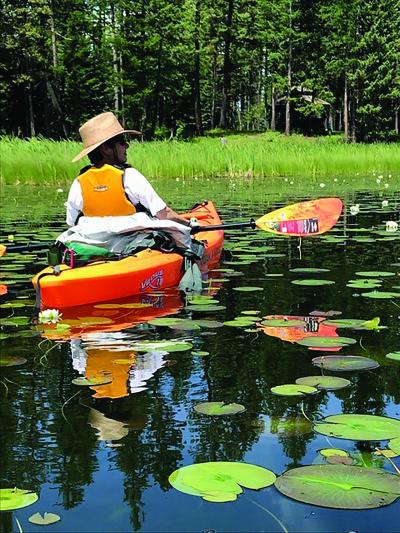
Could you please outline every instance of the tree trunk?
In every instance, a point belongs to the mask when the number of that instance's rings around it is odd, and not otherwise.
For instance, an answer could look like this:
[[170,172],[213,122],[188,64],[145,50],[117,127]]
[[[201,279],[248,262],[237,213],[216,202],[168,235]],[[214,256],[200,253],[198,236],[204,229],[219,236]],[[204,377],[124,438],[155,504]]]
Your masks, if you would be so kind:
[[36,134],[35,129],[34,113],[31,89],[31,85],[30,84],[27,94],[28,116],[28,136],[31,137],[35,137]]
[[394,112],[394,128],[397,135],[399,134],[399,108],[397,107]]
[[216,53],[214,49],[213,58],[212,80],[212,97],[211,101],[210,122],[210,128],[213,130],[215,126],[215,104],[216,84],[216,80],[217,62]]
[[223,84],[221,108],[220,119],[220,127],[224,129],[228,127],[230,107],[230,87],[231,67],[230,50],[232,39],[232,30],[233,8],[233,0],[228,0],[228,10],[226,22],[226,29],[224,37],[224,41],[225,45],[224,50],[223,75]]
[[115,22],[115,7],[113,1],[110,4],[111,15],[112,37],[112,52],[113,62],[114,84],[114,110],[117,115],[120,109],[119,102],[118,70],[118,57],[115,42],[116,33]]
[[53,11],[53,7],[51,3],[50,14],[50,28],[51,34],[52,56],[52,62],[54,70],[56,70],[58,64],[57,57],[57,53],[56,38],[54,20]]
[[349,118],[348,97],[348,92],[347,77],[345,74],[344,83],[344,91],[343,112],[343,116],[344,136],[345,142],[349,142]]
[[292,2],[290,2],[289,10],[289,42],[288,57],[287,80],[287,94],[285,110],[285,135],[290,135],[291,125],[291,111],[290,102],[292,79],[292,37],[291,33],[292,25]]
[[275,87],[273,82],[272,81],[271,92],[271,120],[270,127],[272,131],[276,131],[276,108],[275,91]]
[[67,139],[68,137],[66,126],[64,119],[63,113],[59,103],[52,85],[50,81],[47,81],[47,91],[53,106],[57,113],[60,123],[64,137],[65,138]]
[[199,37],[201,18],[200,4],[201,0],[196,0],[195,7],[195,17],[194,40],[195,53],[194,76],[194,103],[195,113],[196,131],[198,136],[203,136],[204,132],[203,128],[200,93],[200,44]]
[[157,57],[156,79],[155,83],[154,94],[154,108],[151,127],[151,136],[153,136],[158,122],[159,122],[160,102],[161,78],[162,53],[163,51],[163,42],[162,37],[160,40]]

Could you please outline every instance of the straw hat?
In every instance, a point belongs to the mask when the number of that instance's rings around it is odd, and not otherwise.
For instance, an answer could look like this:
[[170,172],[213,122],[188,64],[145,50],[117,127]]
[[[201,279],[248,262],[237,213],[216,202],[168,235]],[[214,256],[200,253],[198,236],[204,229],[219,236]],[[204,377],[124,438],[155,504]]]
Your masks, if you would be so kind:
[[84,148],[78,155],[73,158],[72,162],[76,162],[105,142],[115,136],[126,133],[141,135],[143,134],[141,132],[134,130],[125,130],[119,122],[115,115],[111,112],[105,112],[90,119],[81,126],[79,130],[80,136],[81,136]]

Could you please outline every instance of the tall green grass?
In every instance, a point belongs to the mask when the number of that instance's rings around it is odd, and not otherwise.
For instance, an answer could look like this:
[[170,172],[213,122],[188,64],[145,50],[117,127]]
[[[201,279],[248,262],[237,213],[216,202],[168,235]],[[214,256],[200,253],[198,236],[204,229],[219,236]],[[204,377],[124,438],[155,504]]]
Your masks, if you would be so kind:
[[[336,177],[337,182],[344,178],[351,181],[353,186],[361,188],[380,188],[386,183],[388,187],[400,186],[400,144],[345,144],[340,137],[307,138],[300,136],[287,137],[270,132],[256,135],[235,135],[227,137],[224,142],[217,138],[198,138],[191,141],[176,141],[132,142],[129,149],[129,162],[151,180],[178,179],[188,181],[197,178],[228,178],[237,182],[243,180],[248,181],[255,178],[268,179],[269,184],[279,178],[280,187],[285,187],[284,177],[290,181],[302,179],[308,182],[331,184]],[[13,138],[0,138],[0,179],[2,184],[8,185],[22,183],[62,185],[71,182],[81,167],[87,164],[87,159],[75,164],[69,162],[81,149],[81,144],[71,141],[55,141],[40,139],[24,140]]]

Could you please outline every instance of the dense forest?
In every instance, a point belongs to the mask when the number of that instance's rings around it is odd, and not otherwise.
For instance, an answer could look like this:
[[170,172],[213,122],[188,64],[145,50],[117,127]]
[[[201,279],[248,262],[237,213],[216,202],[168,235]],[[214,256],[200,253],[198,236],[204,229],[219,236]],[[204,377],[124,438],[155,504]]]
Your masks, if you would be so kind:
[[399,140],[400,72],[400,0],[33,0],[3,0],[1,4],[0,81],[0,133],[25,137],[76,138],[78,126],[89,117],[105,110],[114,110],[127,127],[139,128],[147,138],[168,138],[202,134],[211,130],[262,131],[268,129],[309,134],[342,131],[347,141]]

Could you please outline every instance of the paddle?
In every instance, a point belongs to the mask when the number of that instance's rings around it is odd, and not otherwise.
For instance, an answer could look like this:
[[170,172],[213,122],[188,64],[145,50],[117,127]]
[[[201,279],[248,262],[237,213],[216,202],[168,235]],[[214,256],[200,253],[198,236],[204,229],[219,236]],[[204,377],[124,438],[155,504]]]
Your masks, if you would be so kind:
[[204,226],[197,226],[192,228],[191,235],[204,231],[222,230],[246,228],[249,227],[253,229],[257,228],[262,230],[280,235],[304,237],[318,235],[329,231],[336,223],[341,214],[343,206],[342,201],[338,198],[323,198],[302,202],[283,207],[264,215],[256,220],[251,219],[249,222]]
[[[323,198],[302,202],[283,207],[264,215],[256,220],[251,219],[247,222],[231,223],[218,225],[202,226],[196,226],[191,229],[191,234],[200,233],[198,232],[246,228],[249,227],[253,229],[257,228],[266,231],[280,235],[305,237],[322,234],[330,230],[336,223],[342,211],[343,204],[339,198]],[[53,243],[32,243],[25,245],[9,245],[11,246],[0,245],[0,257],[4,255],[6,251],[13,252],[18,252],[43,249],[47,248]]]

